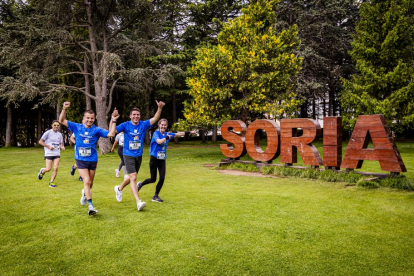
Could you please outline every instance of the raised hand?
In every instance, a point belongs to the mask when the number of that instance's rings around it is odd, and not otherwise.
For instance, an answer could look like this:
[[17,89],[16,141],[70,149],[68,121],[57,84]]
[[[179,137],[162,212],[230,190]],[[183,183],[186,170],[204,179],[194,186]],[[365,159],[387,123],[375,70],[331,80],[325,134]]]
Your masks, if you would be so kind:
[[158,102],[156,99],[157,106],[160,108],[161,108],[166,105],[165,104],[163,101]]
[[63,105],[63,109],[69,108],[70,106],[70,102],[64,102]]
[[115,106],[113,113],[112,114],[112,119],[117,120],[120,116],[117,109],[116,108]]

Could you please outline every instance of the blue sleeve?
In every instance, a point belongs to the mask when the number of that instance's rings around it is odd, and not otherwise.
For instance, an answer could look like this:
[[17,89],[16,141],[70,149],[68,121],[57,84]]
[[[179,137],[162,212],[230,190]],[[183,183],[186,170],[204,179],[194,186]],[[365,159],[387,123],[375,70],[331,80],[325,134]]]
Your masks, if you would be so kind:
[[116,131],[119,133],[125,131],[125,128],[126,122],[122,123],[120,125],[116,126]]
[[76,124],[70,121],[67,121],[68,127],[68,129],[74,133],[75,133],[76,125]]
[[174,139],[172,138],[174,138],[176,134],[175,133],[171,133],[169,132],[166,134],[172,137],[169,139],[170,141]]
[[151,125],[150,120],[149,118],[148,120],[144,121],[144,125],[145,131],[149,129],[150,127],[151,129]]
[[68,129],[74,133],[74,135],[78,134],[79,133],[77,125],[81,125],[70,121],[66,121],[68,122]]
[[109,133],[109,131],[101,128],[99,128],[99,132],[98,132],[100,137],[108,138],[107,137],[107,136]]
[[155,141],[158,139],[163,139],[161,137],[161,133],[158,131],[156,131],[153,135],[153,136],[152,140]]

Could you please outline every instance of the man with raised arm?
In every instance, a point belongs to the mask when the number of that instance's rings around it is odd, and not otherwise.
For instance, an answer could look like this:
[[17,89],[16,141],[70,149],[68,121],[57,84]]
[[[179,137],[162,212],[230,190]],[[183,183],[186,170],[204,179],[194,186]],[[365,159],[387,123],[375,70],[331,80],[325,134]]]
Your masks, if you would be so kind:
[[116,131],[112,122],[116,122],[119,117],[117,110],[115,109],[113,113],[109,131],[95,126],[94,124],[95,120],[95,113],[91,110],[84,111],[83,124],[76,123],[66,120],[66,109],[70,107],[70,102],[64,102],[62,111],[59,118],[59,122],[74,133],[76,142],[75,158],[79,173],[83,180],[84,187],[82,190],[82,196],[80,200],[81,205],[85,205],[88,201],[88,214],[93,215],[98,212],[95,208],[92,202],[92,195],[91,188],[92,188],[95,175],[98,158],[96,145],[100,137],[114,137]]
[[162,109],[165,103],[161,101],[160,102],[156,101],[158,108],[156,114],[151,119],[144,121],[140,121],[140,110],[137,108],[133,108],[130,112],[130,121],[122,123],[116,127],[116,132],[124,132],[124,144],[123,153],[125,166],[129,177],[125,179],[120,186],[115,186],[114,189],[116,194],[116,198],[119,202],[122,201],[122,192],[125,186],[131,183],[131,189],[136,201],[138,211],[141,211],[147,204],[139,199],[136,179],[142,162],[143,146],[145,134],[148,129],[157,122],[160,117]]

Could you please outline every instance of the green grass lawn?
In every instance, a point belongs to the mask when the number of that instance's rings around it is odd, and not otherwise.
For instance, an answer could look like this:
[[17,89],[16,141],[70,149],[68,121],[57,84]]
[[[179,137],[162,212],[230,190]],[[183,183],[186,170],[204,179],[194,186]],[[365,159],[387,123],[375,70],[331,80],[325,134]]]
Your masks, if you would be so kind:
[[[70,176],[70,168],[74,162],[72,147],[63,153],[55,190],[48,187],[50,174],[46,174],[43,180],[37,180],[37,173],[44,164],[42,148],[26,148],[0,149],[1,192],[0,233],[0,275],[303,275],[414,275],[414,192],[383,188],[372,190],[355,187],[346,187],[344,183],[332,183],[296,178],[270,178],[224,175],[217,170],[202,165],[220,162],[223,157],[217,144],[203,145],[196,141],[169,145],[166,182],[160,195],[164,203],[150,202],[156,184],[144,186],[139,195],[148,205],[139,213],[129,187],[125,189],[122,203],[116,201],[113,186],[121,184],[121,178],[115,178],[114,171],[120,159],[115,153],[100,157],[93,193],[94,204],[99,211],[95,217],[88,217],[87,208],[79,203],[82,186],[77,174]],[[405,175],[414,182],[414,143],[405,142],[397,144],[408,171]],[[148,152],[146,147],[142,166],[138,176],[139,180],[149,177]],[[365,162],[362,171],[380,172],[378,162]]]

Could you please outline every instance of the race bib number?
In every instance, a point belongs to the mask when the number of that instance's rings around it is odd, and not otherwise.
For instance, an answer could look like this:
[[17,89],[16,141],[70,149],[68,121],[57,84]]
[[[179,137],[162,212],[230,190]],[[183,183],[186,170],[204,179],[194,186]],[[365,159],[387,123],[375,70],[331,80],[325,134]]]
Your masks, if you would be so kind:
[[164,160],[165,160],[165,152],[161,151],[158,151],[157,154],[157,159]]
[[139,150],[141,147],[141,141],[130,141],[129,144],[129,149],[132,150]]
[[52,144],[54,148],[55,149],[59,149],[60,147],[59,143],[54,143]]
[[87,157],[91,156],[91,147],[79,147],[79,156],[83,157]]

